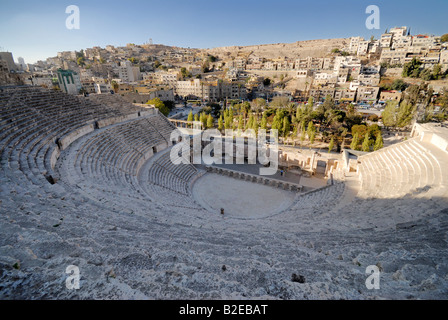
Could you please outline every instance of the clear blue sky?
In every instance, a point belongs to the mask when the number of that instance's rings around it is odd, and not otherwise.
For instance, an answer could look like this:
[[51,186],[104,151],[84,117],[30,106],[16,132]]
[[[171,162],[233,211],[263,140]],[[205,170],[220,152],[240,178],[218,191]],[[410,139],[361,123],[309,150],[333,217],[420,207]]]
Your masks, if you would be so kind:
[[[35,0],[31,1],[15,0],[0,0],[0,47],[13,53],[15,60],[21,56],[29,63],[56,55],[58,51],[85,49],[97,45],[103,47],[109,44],[117,46],[129,43],[142,44],[152,38],[154,43],[195,48],[209,48],[221,46],[278,43],[287,43],[303,40],[363,36],[368,38],[372,35],[378,36],[388,28],[396,26],[410,26],[412,34],[425,33],[440,35],[448,32],[448,0],[428,0],[424,1],[404,0],[270,0],[228,0],[224,1],[208,0],[148,0],[144,1],[88,0]],[[365,12],[367,5],[376,4],[381,10],[380,30],[368,30],[365,26],[365,21],[368,16]],[[69,30],[64,26],[67,15],[64,8],[72,4],[80,7],[80,30]]]

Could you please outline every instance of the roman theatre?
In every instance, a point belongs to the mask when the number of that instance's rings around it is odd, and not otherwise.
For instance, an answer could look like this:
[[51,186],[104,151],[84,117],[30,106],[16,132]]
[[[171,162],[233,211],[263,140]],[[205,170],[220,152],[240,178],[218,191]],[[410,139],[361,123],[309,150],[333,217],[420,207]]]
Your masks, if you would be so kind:
[[[283,147],[279,154],[279,171],[273,176],[258,175],[259,164],[208,165],[173,164],[169,153],[179,141],[171,141],[170,136],[179,124],[166,118],[154,108],[143,108],[125,101],[118,95],[73,96],[40,87],[0,87],[0,152],[1,156],[0,191],[0,299],[447,299],[448,294],[448,128],[443,124],[415,124],[410,138],[372,153],[355,154],[346,150],[340,154],[328,154]],[[79,291],[66,289],[67,267],[72,265],[79,267],[81,278]],[[381,273],[380,289],[371,290],[366,287],[367,266],[376,266]]]

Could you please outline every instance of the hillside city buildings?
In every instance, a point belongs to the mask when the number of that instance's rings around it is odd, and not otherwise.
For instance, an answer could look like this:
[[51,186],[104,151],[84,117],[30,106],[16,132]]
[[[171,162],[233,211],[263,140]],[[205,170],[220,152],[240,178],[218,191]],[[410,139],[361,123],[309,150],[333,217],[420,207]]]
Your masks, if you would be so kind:
[[[284,95],[297,101],[305,101],[311,96],[317,101],[325,99],[329,95],[337,101],[360,102],[371,102],[395,99],[396,95],[381,91],[379,86],[382,76],[386,69],[400,69],[406,63],[415,58],[422,62],[421,68],[431,68],[439,64],[444,72],[448,67],[448,43],[441,43],[441,36],[425,35],[411,35],[411,30],[406,27],[396,27],[388,30],[378,39],[357,37],[346,39],[345,45],[321,56],[309,56],[268,58],[260,56],[255,52],[248,55],[216,57],[207,54],[204,50],[179,48],[148,44],[142,45],[129,44],[124,47],[116,47],[109,45],[104,48],[98,47],[88,48],[79,52],[74,51],[60,52],[54,57],[32,64],[27,64],[22,57],[15,63],[11,52],[0,52],[0,79],[3,83],[16,82],[37,86],[56,87],[70,94],[120,94],[130,102],[141,103],[155,97],[165,100],[178,101],[183,100],[221,101],[225,99],[234,99],[243,100],[261,97],[270,100],[273,96]],[[281,82],[282,78],[299,80],[297,87],[292,89]],[[277,79],[269,84],[264,81],[266,78]],[[277,81],[281,85],[272,85]]]

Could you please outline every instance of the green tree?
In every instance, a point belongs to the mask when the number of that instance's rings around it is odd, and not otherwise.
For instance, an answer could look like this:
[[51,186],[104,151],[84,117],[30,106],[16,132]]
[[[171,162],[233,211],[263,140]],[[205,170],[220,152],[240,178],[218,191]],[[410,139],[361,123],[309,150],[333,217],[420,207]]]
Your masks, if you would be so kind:
[[181,75],[183,79],[188,78],[190,78],[192,76],[190,72],[184,67],[182,67],[181,70]]
[[226,109],[228,110],[225,111],[224,124],[225,129],[230,129],[232,128],[233,120],[233,114],[231,117],[230,112],[230,110]]
[[207,128],[207,116],[205,112],[201,112],[200,117],[200,121],[202,125],[203,130],[204,129]]
[[299,128],[297,124],[295,125],[294,126],[294,127],[292,135],[294,140],[298,137],[298,130]]
[[407,82],[406,84],[402,79],[395,79],[393,83],[391,84],[390,88],[391,90],[404,91],[408,86]]
[[364,138],[368,132],[368,130],[367,126],[362,124],[363,125],[356,125],[352,126],[351,131],[352,136],[355,136],[357,133],[360,140],[364,139]]
[[243,102],[240,106],[242,113],[243,111],[244,119],[246,119],[247,115],[250,111],[251,110],[251,106],[249,102],[245,101],[246,102]]
[[400,105],[398,109],[397,118],[397,126],[400,127],[404,127],[410,125],[414,117],[417,110],[417,107],[406,101],[403,101]]
[[248,121],[246,125],[246,129],[253,129],[255,120],[254,116],[251,114]]
[[368,127],[368,132],[370,139],[374,139],[378,134],[381,134],[381,129],[377,124],[373,124]]
[[314,99],[313,97],[309,97],[306,107],[306,112],[308,113],[312,112],[314,104]]
[[242,114],[240,114],[238,120],[238,128],[239,130],[243,130],[244,128],[244,119]]
[[266,130],[267,128],[267,118],[266,113],[264,113],[262,118],[260,128]]
[[303,129],[301,133],[300,141],[303,143],[306,137],[306,131],[303,127]]
[[194,116],[194,121],[200,121],[200,118],[198,114],[196,113]]
[[350,145],[350,148],[353,150],[359,150],[359,146],[358,148],[359,142],[359,135],[357,134],[356,133],[353,137],[352,141]]
[[289,102],[290,102],[288,97],[282,96],[277,96],[273,98],[270,104],[271,107],[275,107],[278,108],[287,106]]
[[258,136],[259,127],[259,123],[258,119],[255,119],[254,124],[252,129],[254,130],[257,136]]
[[189,122],[193,121],[193,113],[191,110],[188,116],[187,121],[191,121]]
[[285,138],[286,137],[290,134],[290,123],[288,117],[284,117],[283,122],[283,126],[282,130]]
[[370,152],[370,142],[369,135],[365,135],[365,136],[362,146],[362,151],[366,152]]
[[277,112],[273,119],[272,123],[271,128],[275,130],[278,130],[279,134],[279,136],[282,135],[282,128],[283,126],[282,117],[281,117],[279,112]]
[[219,131],[223,130],[223,119],[222,114],[219,118],[218,123],[218,130],[221,130]]
[[332,150],[334,146],[334,138],[332,138],[329,144],[329,148],[328,146],[329,152],[328,150],[329,154]]
[[399,101],[388,101],[384,110],[382,113],[382,118],[383,124],[387,127],[395,127],[397,124],[398,102]]
[[155,98],[150,100],[145,104],[154,105],[164,116],[168,116],[170,112],[169,108],[158,98]]
[[437,80],[441,79],[442,75],[442,66],[439,64],[435,64],[437,65],[434,65],[433,69],[432,76],[435,80]]
[[377,151],[381,149],[382,147],[383,149],[383,140],[382,135],[381,133],[377,135],[374,147],[374,151]]
[[419,75],[420,78],[425,81],[429,81],[433,79],[433,74],[431,70],[429,69],[425,69],[421,71]]
[[211,114],[209,114],[207,118],[207,128],[213,128],[214,126],[214,120]]
[[315,138],[316,133],[314,131],[311,133],[310,140],[311,145],[314,144]]
[[311,136],[314,135],[316,130],[314,125],[313,122],[310,121],[307,128],[307,134],[309,139],[311,140]]
[[441,36],[441,41],[442,43],[447,42],[448,42],[448,34],[445,34]]
[[[187,121],[192,122],[193,122],[194,118],[193,117],[193,113],[191,110],[187,118]],[[192,127],[192,125],[190,124],[188,124],[188,127]]]
[[257,98],[251,102],[252,109],[257,112],[261,111],[262,110],[267,106],[267,103],[265,99],[261,98]]
[[422,64],[422,62],[414,57],[411,62],[405,63],[403,67],[402,76],[405,77],[412,77],[416,78],[419,77],[420,72],[420,68]]
[[82,57],[77,58],[77,63],[79,66],[83,66],[85,65],[85,61],[84,57],[80,56]]

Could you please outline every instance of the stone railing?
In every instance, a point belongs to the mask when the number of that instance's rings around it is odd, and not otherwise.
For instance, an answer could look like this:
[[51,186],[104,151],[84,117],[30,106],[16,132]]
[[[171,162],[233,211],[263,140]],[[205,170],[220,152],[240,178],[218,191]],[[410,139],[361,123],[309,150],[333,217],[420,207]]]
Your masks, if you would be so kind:
[[247,181],[261,184],[278,188],[285,190],[295,191],[298,192],[302,192],[303,186],[295,183],[266,177],[252,174],[233,170],[212,166],[206,166],[206,171],[210,173],[215,173],[228,176]]

